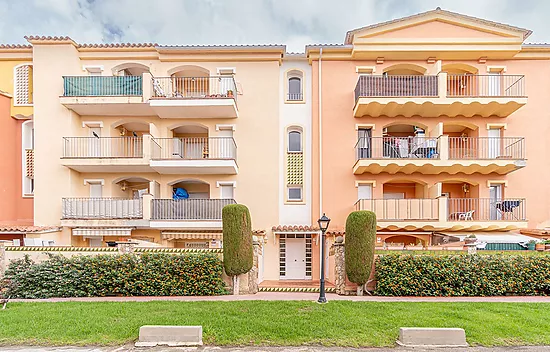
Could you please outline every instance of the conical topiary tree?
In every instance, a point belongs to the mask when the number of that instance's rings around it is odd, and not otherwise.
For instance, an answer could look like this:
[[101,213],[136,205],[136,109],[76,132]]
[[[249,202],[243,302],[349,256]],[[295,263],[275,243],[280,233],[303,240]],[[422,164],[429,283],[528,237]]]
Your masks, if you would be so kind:
[[238,294],[239,290],[239,284],[238,275],[246,273],[251,270],[253,263],[253,244],[250,213],[248,209],[245,205],[237,204],[226,205],[222,210],[223,236],[223,261],[226,274],[233,277],[233,290],[234,294]]
[[374,259],[374,255],[376,231],[376,217],[375,213],[368,211],[355,211],[350,213],[346,221],[345,238],[345,267],[347,276],[350,281],[358,285],[357,294],[362,296],[363,292],[363,286],[368,280],[370,276]]

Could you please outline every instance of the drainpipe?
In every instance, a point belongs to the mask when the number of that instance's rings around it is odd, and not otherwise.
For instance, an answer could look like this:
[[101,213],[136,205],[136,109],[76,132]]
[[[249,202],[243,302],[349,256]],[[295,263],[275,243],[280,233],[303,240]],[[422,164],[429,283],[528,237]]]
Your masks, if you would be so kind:
[[321,46],[320,51],[318,69],[318,85],[319,93],[318,91],[319,99],[318,97],[319,121],[319,198],[319,217],[321,217],[323,213],[323,166],[322,135],[322,75],[322,57],[323,49]]
[[[322,169],[323,171],[322,154],[323,156],[322,147],[322,75],[322,53],[323,49],[321,46],[319,55],[318,72],[318,106],[319,114],[318,112],[319,120],[319,219],[323,213],[323,176]],[[322,267],[321,263],[323,254],[322,249],[323,247],[321,243],[319,243],[320,260],[319,263],[320,266],[319,271],[321,274]],[[323,241],[324,239],[319,231],[318,237]]]

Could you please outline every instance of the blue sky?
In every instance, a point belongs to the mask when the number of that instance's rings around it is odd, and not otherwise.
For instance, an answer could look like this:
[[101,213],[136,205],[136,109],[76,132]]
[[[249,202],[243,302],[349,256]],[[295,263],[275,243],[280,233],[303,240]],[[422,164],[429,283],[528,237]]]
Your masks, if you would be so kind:
[[80,43],[125,42],[155,42],[162,44],[286,44],[289,51],[304,51],[304,44],[323,43],[342,43],[347,30],[397,18],[433,9],[439,6],[444,9],[530,29],[534,31],[528,42],[550,42],[550,21],[546,18],[550,11],[550,0],[314,0],[89,0],[0,0],[0,41],[4,43],[24,43],[23,35],[68,35]]

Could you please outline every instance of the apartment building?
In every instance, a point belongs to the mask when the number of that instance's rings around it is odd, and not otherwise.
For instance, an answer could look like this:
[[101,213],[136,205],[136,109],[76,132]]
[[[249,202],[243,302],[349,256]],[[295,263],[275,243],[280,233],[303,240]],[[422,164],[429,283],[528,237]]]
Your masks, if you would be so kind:
[[[166,46],[154,44],[80,44],[67,37],[27,37],[30,46],[0,49],[0,69],[12,73],[0,82],[3,125],[8,121],[14,126],[3,140],[11,149],[4,159],[15,165],[9,183],[18,182],[12,201],[5,198],[3,207],[34,200],[34,215],[9,215],[12,222],[25,219],[35,232],[24,234],[35,241],[74,246],[105,246],[130,239],[147,246],[190,248],[221,248],[221,210],[226,204],[245,203],[251,211],[254,234],[262,244],[259,274],[266,288],[280,286],[279,280],[319,280],[320,236],[316,223],[322,212],[330,216],[329,243],[344,232],[346,216],[353,210],[373,210],[378,216],[377,247],[441,246],[471,234],[495,237],[517,233],[519,229],[545,227],[550,218],[549,189],[541,176],[550,172],[547,158],[550,117],[543,104],[550,90],[550,46],[525,43],[531,31],[438,9],[408,17],[348,31],[343,45],[308,45],[304,54],[287,53],[284,45],[200,46]],[[325,258],[333,264],[328,250]]]
[[439,9],[349,31],[342,45],[311,45],[306,48],[313,75],[313,114],[314,145],[313,189],[320,192],[314,194],[312,220],[323,211],[333,219],[331,226],[335,234],[343,233],[346,217],[352,210],[370,210],[376,212],[378,220],[377,247],[431,246],[459,240],[472,233],[479,237],[508,235],[526,227],[543,227],[549,219],[549,189],[540,177],[550,171],[547,155],[550,122],[545,103],[550,87],[549,45],[523,44],[532,31],[446,11]]

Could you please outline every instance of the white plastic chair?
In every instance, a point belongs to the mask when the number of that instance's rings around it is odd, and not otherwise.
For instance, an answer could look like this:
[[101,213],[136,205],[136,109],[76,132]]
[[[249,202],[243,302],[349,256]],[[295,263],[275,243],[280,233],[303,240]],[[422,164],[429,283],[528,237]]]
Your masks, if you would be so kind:
[[473,214],[475,211],[476,210],[472,210],[461,214],[459,214],[459,216],[458,220],[473,220]]

